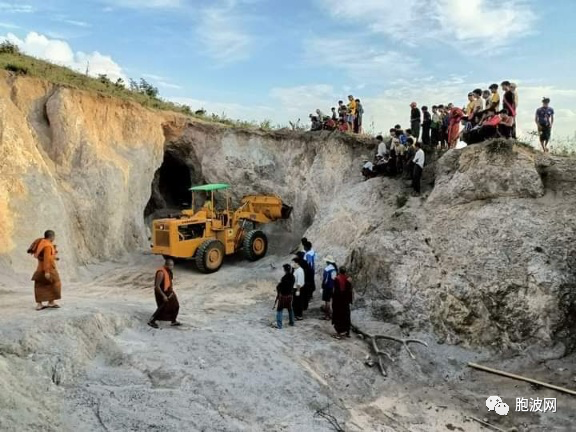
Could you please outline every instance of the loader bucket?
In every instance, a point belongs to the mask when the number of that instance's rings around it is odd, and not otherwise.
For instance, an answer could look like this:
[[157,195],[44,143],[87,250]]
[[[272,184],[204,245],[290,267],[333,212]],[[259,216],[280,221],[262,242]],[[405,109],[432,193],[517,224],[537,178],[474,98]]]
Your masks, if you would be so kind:
[[282,219],[289,219],[290,216],[293,209],[294,208],[285,204],[282,204],[281,215],[282,215]]

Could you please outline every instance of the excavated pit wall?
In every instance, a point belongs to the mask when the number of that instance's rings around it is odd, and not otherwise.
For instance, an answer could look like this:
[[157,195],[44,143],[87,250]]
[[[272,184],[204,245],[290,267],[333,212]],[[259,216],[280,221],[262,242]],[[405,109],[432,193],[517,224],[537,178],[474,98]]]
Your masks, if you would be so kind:
[[154,176],[168,150],[190,168],[191,181],[227,182],[233,185],[233,199],[248,193],[276,193],[295,208],[291,220],[266,227],[275,236],[285,235],[286,244],[274,251],[279,255],[285,254],[303,233],[312,240],[320,256],[331,254],[351,268],[360,297],[357,307],[408,329],[431,330],[448,343],[517,348],[537,342],[548,343],[561,339],[569,350],[574,348],[575,313],[574,238],[575,171],[571,159],[538,156],[524,147],[505,144],[487,144],[450,152],[427,168],[424,189],[427,199],[410,199],[402,205],[409,190],[402,180],[377,178],[363,183],[359,171],[362,159],[373,152],[373,144],[337,134],[244,131],[188,119],[175,114],[153,112],[134,104],[5,74],[0,81],[1,184],[0,219],[0,265],[17,274],[30,272],[31,262],[25,251],[30,241],[49,227],[57,231],[64,280],[77,276],[77,265],[116,258],[147,248],[148,236],[144,210],[155,190]]

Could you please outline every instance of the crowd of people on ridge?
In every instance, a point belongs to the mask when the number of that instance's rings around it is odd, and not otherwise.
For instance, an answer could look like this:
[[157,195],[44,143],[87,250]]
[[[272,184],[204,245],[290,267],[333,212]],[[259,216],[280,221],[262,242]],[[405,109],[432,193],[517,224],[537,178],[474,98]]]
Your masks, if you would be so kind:
[[334,107],[331,108],[331,114],[327,115],[318,108],[314,114],[309,115],[311,124],[310,131],[329,130],[338,130],[345,133],[349,132],[358,134],[362,132],[362,121],[364,110],[360,100],[349,94],[348,99],[348,104],[344,104],[342,100],[338,101],[338,108]]
[[[494,138],[516,139],[516,122],[518,103],[518,93],[516,84],[504,80],[500,85],[494,84],[490,85],[488,90],[476,89],[468,93],[468,103],[462,108],[456,107],[453,103],[434,105],[431,112],[426,105],[420,109],[415,101],[410,104],[410,129],[403,129],[399,124],[389,130],[389,138],[385,141],[382,135],[377,135],[378,149],[373,161],[364,161],[362,172],[366,179],[379,175],[395,176],[403,174],[411,179],[415,197],[420,195],[420,181],[425,159],[423,148],[453,149],[460,140],[470,145]],[[536,110],[535,119],[543,152],[547,152],[554,120],[554,110],[549,105],[550,99],[545,96],[542,100],[542,106]],[[504,91],[502,98],[499,93],[499,86]]]

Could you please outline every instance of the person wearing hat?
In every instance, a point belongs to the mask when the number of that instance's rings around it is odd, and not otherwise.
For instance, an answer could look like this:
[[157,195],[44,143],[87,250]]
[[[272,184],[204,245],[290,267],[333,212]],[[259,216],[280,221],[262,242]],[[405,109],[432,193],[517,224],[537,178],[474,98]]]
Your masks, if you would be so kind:
[[334,287],[335,280],[337,275],[338,269],[334,259],[332,255],[329,255],[325,258],[326,266],[323,272],[322,285],[322,301],[324,301],[324,316],[322,319],[326,320],[330,320],[331,316],[331,309],[330,305],[332,298]]
[[417,103],[413,101],[410,105],[411,109],[410,125],[411,125],[410,129],[414,137],[418,140],[420,135],[421,116],[421,112],[417,107]]
[[551,136],[551,130],[553,125],[554,119],[554,112],[553,108],[549,106],[550,99],[545,96],[542,100],[542,106],[536,110],[535,117],[535,121],[538,128],[540,140],[541,145],[544,153],[547,153],[549,151],[547,147]]
[[282,330],[283,312],[284,309],[288,309],[289,317],[289,325],[294,327],[294,321],[295,319],[292,305],[293,301],[292,292],[294,284],[294,277],[291,266],[288,264],[283,265],[284,274],[276,288],[277,292],[277,306],[276,323],[272,326]]

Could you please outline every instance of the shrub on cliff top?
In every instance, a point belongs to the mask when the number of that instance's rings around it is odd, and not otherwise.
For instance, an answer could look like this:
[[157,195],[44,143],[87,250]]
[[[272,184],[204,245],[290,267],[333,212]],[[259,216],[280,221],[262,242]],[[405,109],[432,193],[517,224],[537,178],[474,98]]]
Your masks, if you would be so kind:
[[28,73],[28,68],[26,67],[12,64],[8,64],[4,66],[5,71],[6,70],[15,73],[19,75],[27,75]]
[[6,40],[0,43],[0,54],[19,54],[20,50],[18,46],[13,43],[9,41]]
[[57,85],[61,85],[99,93],[126,100],[135,102],[143,106],[159,110],[178,112],[188,116],[236,128],[272,130],[280,128],[272,126],[271,122],[266,120],[261,123],[230,119],[223,113],[219,115],[206,113],[204,109],[196,111],[189,106],[162,99],[157,88],[144,79],[137,81],[130,79],[127,86],[122,79],[112,82],[107,75],[101,75],[97,77],[92,77],[66,67],[60,66],[20,53],[18,46],[8,41],[0,42],[0,70],[4,69],[20,75],[26,75],[39,78]]

